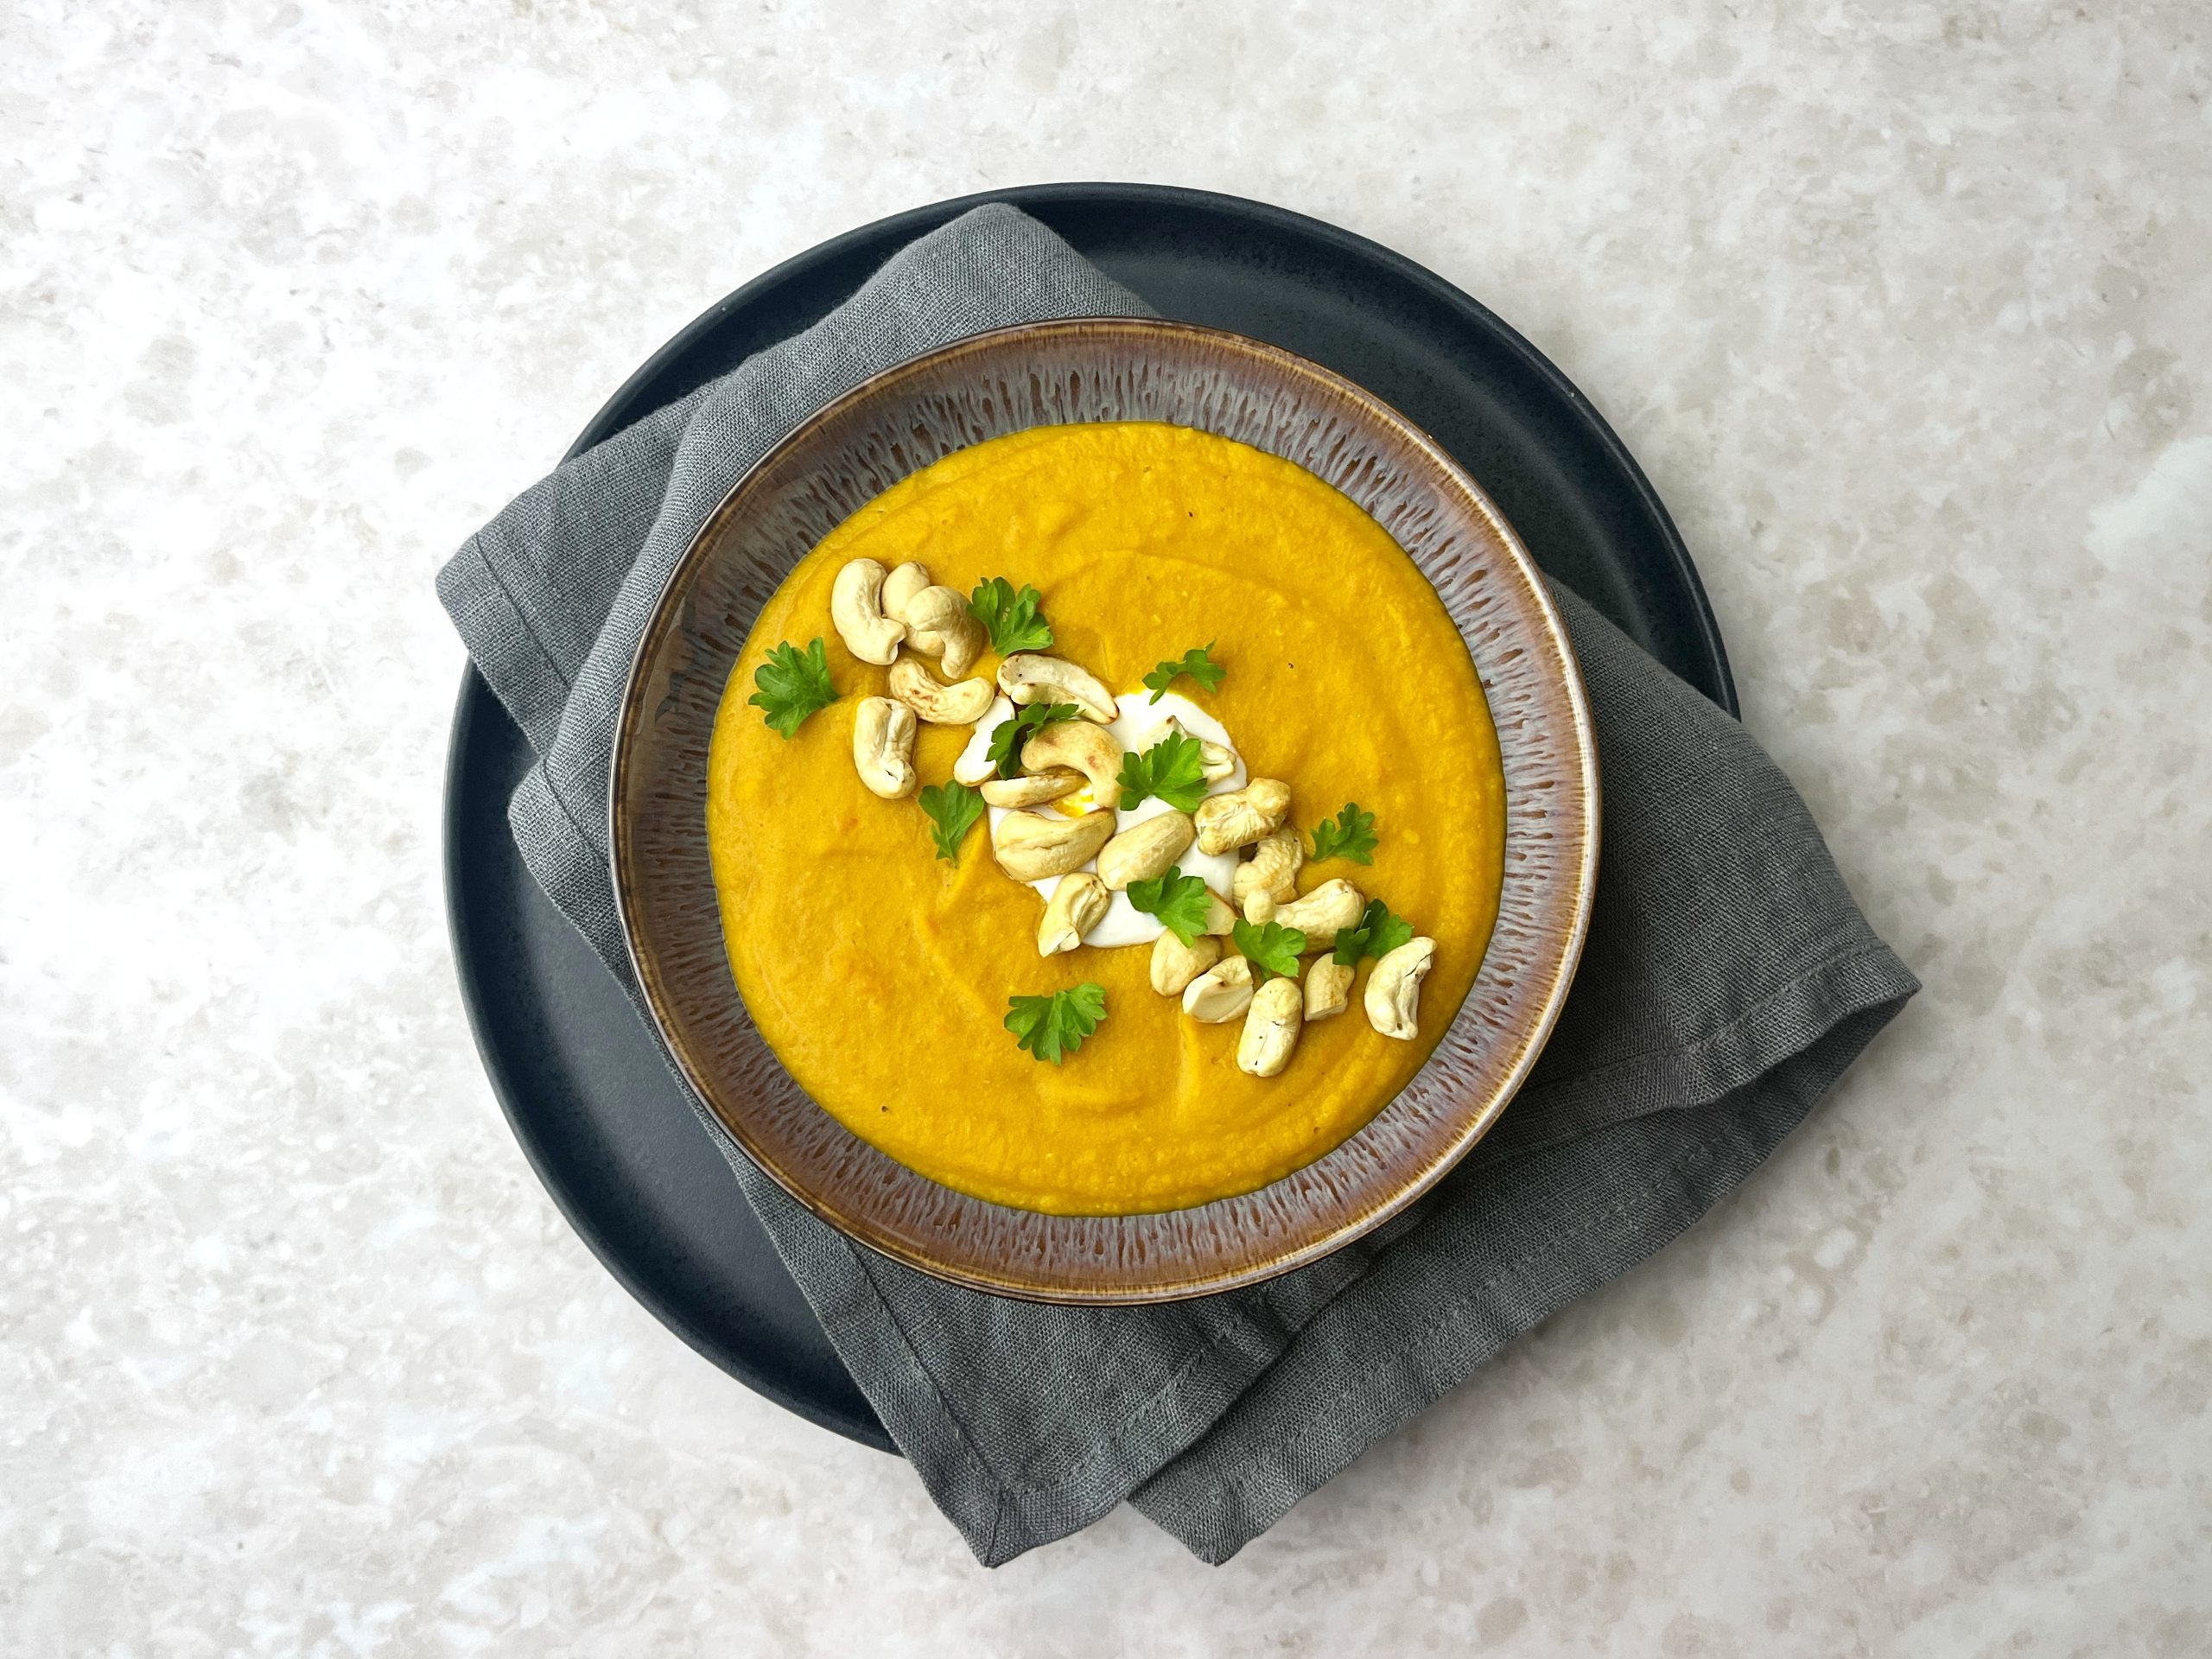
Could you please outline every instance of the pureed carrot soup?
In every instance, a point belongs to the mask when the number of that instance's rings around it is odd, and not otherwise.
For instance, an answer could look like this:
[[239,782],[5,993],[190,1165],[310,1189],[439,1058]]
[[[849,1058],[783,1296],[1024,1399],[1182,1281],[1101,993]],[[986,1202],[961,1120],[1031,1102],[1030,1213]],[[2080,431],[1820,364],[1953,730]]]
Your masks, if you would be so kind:
[[728,955],[750,1014],[803,1088],[850,1130],[919,1173],[983,1199],[1046,1211],[1103,1215],[1173,1209],[1252,1191],[1323,1155],[1370,1119],[1420,1069],[1472,985],[1497,916],[1505,817],[1497,742],[1472,661],[1435,592],[1389,536],[1349,499],[1294,464],[1195,429],[1131,422],[1034,429],[958,452],[884,492],[803,559],[762,612],[722,699],[711,747],[708,829]]

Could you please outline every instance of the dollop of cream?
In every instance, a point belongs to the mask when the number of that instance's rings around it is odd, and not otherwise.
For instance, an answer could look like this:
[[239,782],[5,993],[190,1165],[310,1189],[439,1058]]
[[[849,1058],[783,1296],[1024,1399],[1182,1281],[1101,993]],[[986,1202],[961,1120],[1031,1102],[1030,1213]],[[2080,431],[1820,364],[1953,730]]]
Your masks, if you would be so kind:
[[[1118,696],[1118,717],[1107,727],[1126,753],[1138,753],[1152,747],[1166,734],[1170,720],[1178,721],[1191,735],[1229,748],[1236,761],[1231,772],[1208,788],[1209,796],[1243,788],[1249,778],[1239,749],[1222,724],[1187,698],[1170,691],[1154,702],[1148,690]],[[1122,892],[1115,892],[1106,916],[1084,938],[1084,945],[1103,948],[1150,944],[1166,930],[1155,918],[1135,909]],[[1016,711],[1009,699],[1001,696],[976,726],[969,743],[956,764],[956,775],[985,773],[990,734]],[[1202,855],[1193,844],[1177,862],[1181,874],[1199,876],[1226,902],[1230,900],[1238,854]],[[1156,798],[1148,798],[1128,811],[1115,805],[1117,834],[1148,818],[1176,809]],[[1083,811],[1096,806],[1089,785],[1058,804],[1063,810]],[[1047,899],[1060,878],[1052,877],[1029,884]],[[988,808],[990,824],[995,827],[1009,809]],[[1095,859],[1082,868],[1095,872]]]

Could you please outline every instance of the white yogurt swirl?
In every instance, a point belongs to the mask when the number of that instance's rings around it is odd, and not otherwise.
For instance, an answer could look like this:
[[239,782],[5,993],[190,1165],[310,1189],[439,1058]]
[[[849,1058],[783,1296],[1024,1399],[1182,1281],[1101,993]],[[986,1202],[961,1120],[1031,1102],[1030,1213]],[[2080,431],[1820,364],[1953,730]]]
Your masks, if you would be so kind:
[[[1243,787],[1249,778],[1241,755],[1224,727],[1188,699],[1170,691],[1154,702],[1149,690],[1120,695],[1117,719],[1106,728],[1126,753],[1141,753],[1164,737],[1172,719],[1192,736],[1228,748],[1236,760],[1232,771],[1206,791],[1211,796]],[[1135,909],[1123,892],[1115,892],[1106,917],[1083,938],[1085,945],[1107,948],[1151,944],[1166,930],[1156,918]],[[975,727],[970,743],[956,762],[956,775],[975,775],[987,767],[990,734],[1016,711],[1012,702],[1001,695]],[[1177,867],[1184,875],[1198,875],[1226,901],[1230,899],[1238,855],[1204,855],[1193,845],[1179,857]],[[1155,797],[1149,797],[1127,811],[1115,806],[1117,834],[1148,818],[1176,809]],[[1091,807],[1094,793],[1088,784],[1057,804],[1071,809]],[[1056,876],[1029,883],[1047,899],[1060,878]],[[1009,809],[988,808],[990,825],[995,828]],[[1081,868],[1096,871],[1095,858]]]

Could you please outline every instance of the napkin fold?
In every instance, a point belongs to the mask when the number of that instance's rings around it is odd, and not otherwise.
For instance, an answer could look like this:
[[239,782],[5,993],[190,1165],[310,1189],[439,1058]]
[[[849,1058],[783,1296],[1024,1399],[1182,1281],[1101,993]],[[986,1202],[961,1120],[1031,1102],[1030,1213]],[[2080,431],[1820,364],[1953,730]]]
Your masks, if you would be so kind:
[[[1604,845],[1590,940],[1560,1025],[1529,1080],[1491,1134],[1420,1205],[1323,1261],[1255,1288],[1161,1306],[1090,1310],[1018,1302],[945,1284],[859,1247],[800,1207],[756,1167],[696,1098],[694,1112],[890,1433],[982,1561],[992,1566],[1087,1525],[1126,1499],[1206,1561],[1220,1562],[1521,1333],[1665,1245],[1760,1164],[1918,986],[1861,917],[1796,791],[1738,723],[1650,659],[1575,594],[1555,587],[1591,694],[1605,786]],[[558,467],[467,541],[441,573],[437,588],[476,665],[539,757],[510,803],[515,839],[538,883],[637,999],[612,891],[604,809],[624,675],[666,575],[734,482],[808,414],[877,371],[980,330],[1053,317],[1152,313],[1033,219],[998,204],[977,209],[908,245],[826,319]]]

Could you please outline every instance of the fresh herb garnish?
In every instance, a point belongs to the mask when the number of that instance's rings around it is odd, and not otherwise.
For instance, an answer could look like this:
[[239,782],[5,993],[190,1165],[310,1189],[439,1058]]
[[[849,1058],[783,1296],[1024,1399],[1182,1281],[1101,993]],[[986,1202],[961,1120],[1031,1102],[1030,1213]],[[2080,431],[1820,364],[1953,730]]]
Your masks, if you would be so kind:
[[1178,868],[1172,868],[1161,877],[1132,882],[1125,891],[1132,908],[1155,917],[1187,947],[1203,932],[1211,910],[1211,895],[1202,877],[1183,875]]
[[1232,938],[1239,951],[1262,974],[1295,979],[1299,971],[1298,959],[1306,943],[1304,931],[1272,921],[1258,926],[1241,919],[1233,925]]
[[1075,1052],[1106,1015],[1104,988],[1092,982],[1044,995],[1010,995],[1010,1010],[1002,1022],[1017,1038],[1018,1046],[1039,1059],[1059,1065],[1065,1053]]
[[1363,810],[1356,803],[1347,803],[1341,810],[1338,820],[1323,819],[1313,833],[1313,861],[1317,863],[1336,857],[1369,866],[1377,841],[1374,832],[1375,815]]
[[817,636],[804,652],[788,642],[777,645],[753,676],[758,690],[747,702],[764,709],[766,721],[788,741],[811,714],[837,700],[839,696],[830,680],[823,637]]
[[1357,926],[1338,932],[1333,950],[1333,961],[1340,966],[1355,967],[1365,957],[1379,957],[1411,940],[1414,934],[1411,923],[1393,914],[1385,902],[1377,899],[1369,901]]
[[1004,577],[994,577],[978,584],[972,593],[968,609],[988,631],[993,650],[1002,656],[1019,652],[1043,651],[1054,644],[1054,632],[1040,613],[1041,594],[1034,587],[1025,586],[1017,592]]
[[962,841],[985,810],[979,791],[954,781],[921,788],[918,801],[931,822],[938,857],[957,863]]
[[1000,723],[992,732],[987,752],[1001,778],[1011,779],[1022,775],[1021,751],[1030,737],[1048,725],[1077,718],[1081,711],[1075,703],[1031,704]]
[[1130,810],[1148,796],[1157,797],[1182,812],[1194,811],[1206,795],[1208,786],[1204,773],[1202,747],[1198,739],[1179,731],[1173,731],[1143,753],[1124,753],[1118,779],[1122,791],[1119,804],[1122,810]]
[[1156,704],[1178,677],[1188,676],[1209,693],[1216,690],[1225,675],[1225,669],[1211,660],[1210,654],[1215,642],[1211,642],[1205,647],[1189,650],[1181,659],[1164,660],[1143,677],[1142,683],[1153,691],[1150,702]]

